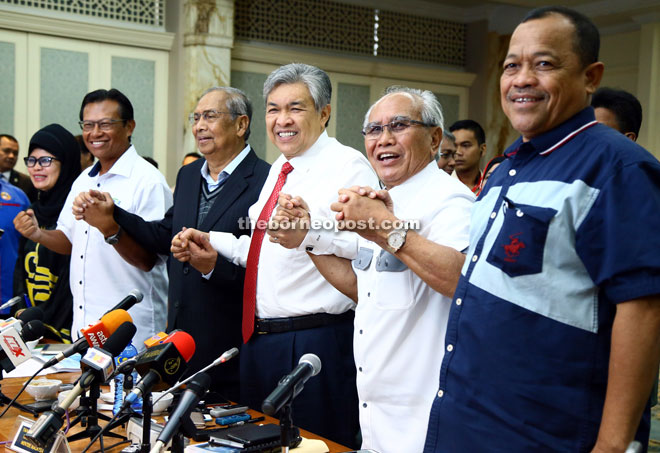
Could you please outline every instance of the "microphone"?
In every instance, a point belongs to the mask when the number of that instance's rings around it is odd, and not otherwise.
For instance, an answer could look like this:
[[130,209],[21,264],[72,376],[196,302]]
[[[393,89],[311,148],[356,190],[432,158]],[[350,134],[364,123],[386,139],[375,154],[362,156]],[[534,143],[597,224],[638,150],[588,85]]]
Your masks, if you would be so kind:
[[309,353],[302,356],[297,367],[288,375],[284,376],[279,382],[277,388],[262,402],[262,411],[266,414],[272,416],[276,413],[289,401],[294,399],[302,390],[306,381],[311,377],[317,375],[321,369],[321,360],[314,354]]
[[131,392],[126,395],[122,409],[126,408],[135,400],[151,390],[156,384],[163,383],[168,386],[174,384],[187,368],[187,363],[195,352],[195,344],[193,338],[187,332],[177,331],[171,334],[162,343],[147,349],[137,361],[135,368],[143,377]]
[[[31,358],[32,354],[25,342],[36,340],[42,336],[45,330],[43,323],[39,320],[32,320],[25,324],[20,331],[15,327],[11,326],[3,330],[0,334],[0,344],[2,348],[0,355],[0,369],[10,372],[17,366]],[[16,322],[20,325],[20,320]]]
[[83,336],[76,341],[66,349],[53,357],[42,366],[42,370],[50,367],[58,363],[76,353],[82,354],[90,347],[102,347],[108,337],[115,333],[119,326],[126,322],[132,323],[132,317],[124,310],[114,310],[103,315],[101,319],[85,328],[81,329]]
[[134,289],[123,299],[119,303],[106,313],[106,314],[119,309],[124,310],[128,310],[136,304],[143,300],[143,295],[138,289]]
[[19,295],[21,296],[16,296],[12,298],[0,306],[0,311],[4,310],[13,306],[24,300],[23,295]]
[[177,431],[182,422],[189,417],[192,410],[206,392],[210,386],[211,380],[207,374],[201,373],[192,381],[182,395],[180,400],[177,406],[170,416],[168,421],[158,437],[156,442],[150,453],[159,453],[164,446],[168,444]]
[[238,348],[234,347],[229,350],[224,352],[221,356],[214,360],[213,362],[184,380],[175,384],[161,395],[154,403],[154,404],[164,397],[165,395],[173,392],[180,387],[195,378],[199,374],[209,370],[209,369],[227,361],[236,356],[239,352]]
[[105,381],[112,372],[114,364],[114,356],[119,355],[132,339],[137,329],[131,322],[124,322],[108,339],[102,348],[91,348],[81,362],[87,369],[66,398],[58,405],[53,407],[52,411],[42,414],[25,435],[28,440],[41,447],[45,447],[52,437],[63,425],[62,417],[75,400],[79,396],[96,381],[100,378]]

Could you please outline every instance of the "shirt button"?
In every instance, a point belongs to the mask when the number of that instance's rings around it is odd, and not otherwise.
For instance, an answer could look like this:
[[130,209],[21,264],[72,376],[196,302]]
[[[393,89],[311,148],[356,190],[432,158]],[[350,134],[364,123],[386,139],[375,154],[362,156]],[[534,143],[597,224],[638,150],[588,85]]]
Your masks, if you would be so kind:
[[367,407],[367,403],[365,403],[367,402],[363,403],[363,407],[366,408]]
[[496,212],[492,212],[490,216],[491,219],[494,219],[496,216]]
[[362,372],[362,367],[359,367],[359,371]]
[[369,293],[368,291],[367,296],[370,297],[370,292]]
[[472,262],[476,262],[478,260],[478,256],[476,255],[475,254],[472,258]]
[[509,172],[510,177],[511,176],[515,176],[516,175],[516,171],[515,169],[511,169]]
[[448,344],[446,348],[448,352],[452,352],[454,348],[452,344]]
[[363,334],[363,330],[361,328],[359,331],[360,334]]
[[438,397],[441,398],[442,398],[444,394],[443,390],[439,390],[437,394]]
[[79,305],[79,309],[82,310],[83,308],[82,304],[80,307]]
[[187,267],[186,266],[183,270],[184,275],[187,275],[189,272],[189,268]]
[[462,304],[462,300],[461,298],[457,298],[456,301],[456,305],[460,305],[459,306]]
[[97,183],[97,187],[100,187],[100,183]]
[[81,255],[80,258],[83,259],[83,255]]
[[79,281],[79,284],[82,285],[82,281]]

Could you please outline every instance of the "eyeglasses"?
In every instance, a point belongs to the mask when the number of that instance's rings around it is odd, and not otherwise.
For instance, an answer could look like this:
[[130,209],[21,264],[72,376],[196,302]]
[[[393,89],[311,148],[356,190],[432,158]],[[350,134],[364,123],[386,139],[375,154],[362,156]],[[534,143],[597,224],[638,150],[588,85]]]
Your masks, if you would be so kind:
[[456,155],[456,151],[441,151],[440,154],[440,158],[449,159],[455,159]]
[[231,112],[223,112],[215,110],[207,110],[200,113],[190,113],[188,117],[190,125],[193,126],[197,124],[201,118],[208,122],[213,122],[217,121],[222,114],[226,114],[231,115]]
[[60,160],[56,158],[48,156],[44,156],[37,158],[32,156],[24,158],[25,165],[28,167],[34,167],[38,163],[42,167],[47,167],[51,166],[53,160]]
[[115,123],[126,122],[128,120],[119,119],[121,120],[109,119],[105,119],[98,121],[79,121],[78,123],[83,131],[88,132],[93,131],[98,124],[99,129],[103,131],[110,131],[113,127]]
[[369,124],[361,131],[364,136],[370,139],[375,139],[381,136],[384,129],[388,128],[391,133],[398,134],[403,132],[413,125],[417,125],[425,127],[434,127],[434,125],[425,123],[424,122],[410,119],[395,119],[386,124]]

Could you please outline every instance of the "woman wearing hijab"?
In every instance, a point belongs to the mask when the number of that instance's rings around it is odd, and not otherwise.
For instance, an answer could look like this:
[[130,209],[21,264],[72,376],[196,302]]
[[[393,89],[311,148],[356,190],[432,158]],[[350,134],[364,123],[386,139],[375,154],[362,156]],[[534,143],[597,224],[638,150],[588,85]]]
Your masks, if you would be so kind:
[[[43,311],[47,337],[67,343],[71,342],[72,304],[72,297],[69,285],[69,274],[70,256],[56,253],[30,240],[24,238],[15,273],[14,286],[14,294],[26,294],[26,302],[28,306],[39,306]],[[38,191],[38,200],[30,205],[42,229],[54,229],[73,182],[81,172],[80,151],[74,136],[59,124],[51,124],[36,132],[30,140],[28,155],[25,160],[32,183]]]

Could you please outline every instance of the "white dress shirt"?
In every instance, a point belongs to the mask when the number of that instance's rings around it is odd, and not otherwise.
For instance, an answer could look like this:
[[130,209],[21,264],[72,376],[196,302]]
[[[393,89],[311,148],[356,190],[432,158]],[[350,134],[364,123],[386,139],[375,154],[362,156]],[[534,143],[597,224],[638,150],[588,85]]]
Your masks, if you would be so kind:
[[137,154],[132,145],[104,175],[98,175],[98,163],[89,170],[85,170],[74,182],[58,220],[57,228],[63,232],[72,244],[70,272],[70,284],[73,297],[73,316],[72,339],[78,338],[80,329],[98,320],[107,311],[117,304],[133,289],[138,289],[144,296],[144,300],[128,310],[138,330],[132,343],[141,350],[145,347],[142,341],[166,328],[168,281],[164,256],[160,257],[150,272],[144,272],[126,262],[112,246],[106,243],[101,232],[84,221],[76,221],[72,213],[72,203],[79,193],[93,189],[110,193],[116,205],[149,221],[162,219],[173,202],[172,194],[163,175],[153,166]]
[[[256,315],[261,318],[276,318],[298,316],[317,313],[341,314],[355,306],[351,299],[340,293],[322,277],[305,251],[287,249],[269,240],[265,234],[260,254],[257,281]],[[377,186],[378,180],[366,158],[356,150],[343,145],[323,132],[317,141],[304,153],[289,160],[294,169],[288,176],[281,192],[303,198],[309,206],[312,219],[334,220],[334,212],[330,210],[331,203],[337,201],[339,189],[358,184],[363,185]],[[251,238],[247,236],[237,238],[230,233],[210,232],[210,244],[222,255],[235,264],[245,267]],[[253,228],[265,204],[272,192],[283,164],[288,160],[282,155],[273,164],[258,200],[248,211]]]
[[[360,422],[363,440],[362,448],[373,449],[381,453],[418,453],[423,450],[430,410],[437,388],[447,321],[452,300],[433,290],[405,265],[390,254],[382,255],[383,250],[373,242],[360,238],[358,256],[353,262],[358,282],[358,304],[356,309],[354,339],[354,355],[357,368],[357,384],[359,400]],[[475,197],[467,187],[438,168],[434,160],[419,173],[389,191],[393,201],[395,215],[400,219],[419,219],[421,228],[416,232],[434,242],[462,251],[468,247],[470,212]]]

